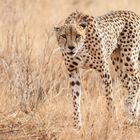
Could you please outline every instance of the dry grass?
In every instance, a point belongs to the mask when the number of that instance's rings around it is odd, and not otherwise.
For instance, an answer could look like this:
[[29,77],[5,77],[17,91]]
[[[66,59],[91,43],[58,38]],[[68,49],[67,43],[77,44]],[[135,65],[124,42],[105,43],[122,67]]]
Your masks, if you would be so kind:
[[140,16],[139,4],[140,6],[140,0],[108,0],[104,1],[100,0],[68,0],[70,1],[62,0],[5,0],[1,0],[0,5],[0,73],[0,140],[36,140],[34,139],[43,140],[92,140],[140,140],[140,129],[138,123],[134,126],[127,126],[123,124],[125,119],[122,113],[123,108],[124,92],[121,88],[118,80],[114,77],[115,80],[114,85],[114,92],[115,103],[117,110],[117,120],[113,119],[108,120],[105,104],[105,99],[102,90],[102,85],[96,73],[91,70],[81,70],[82,80],[82,87],[83,93],[81,102],[81,106],[83,126],[79,132],[73,131],[72,120],[72,100],[68,84],[68,80],[64,64],[55,39],[53,31],[53,26],[56,26],[62,23],[65,17],[71,12],[77,9],[89,14],[98,15],[102,14],[111,10],[122,9],[128,9],[137,12]]

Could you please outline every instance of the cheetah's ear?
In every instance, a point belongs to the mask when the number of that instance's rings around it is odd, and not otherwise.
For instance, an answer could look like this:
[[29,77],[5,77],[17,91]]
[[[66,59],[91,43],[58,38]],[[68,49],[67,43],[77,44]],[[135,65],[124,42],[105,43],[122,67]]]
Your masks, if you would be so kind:
[[83,22],[78,25],[85,29],[87,25],[87,23],[85,22]]
[[54,31],[57,32],[60,30],[60,27],[54,27]]

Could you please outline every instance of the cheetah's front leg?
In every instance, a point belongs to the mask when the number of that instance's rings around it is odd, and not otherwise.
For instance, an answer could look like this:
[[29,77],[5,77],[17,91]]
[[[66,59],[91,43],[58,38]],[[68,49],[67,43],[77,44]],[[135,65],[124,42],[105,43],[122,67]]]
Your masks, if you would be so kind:
[[112,97],[112,83],[109,67],[108,62],[105,62],[101,61],[104,63],[102,63],[100,68],[98,70],[100,73],[101,78],[103,82],[105,90],[105,95],[106,97],[107,107],[108,110],[111,114],[110,113],[111,117],[114,112],[114,108],[115,109]]
[[73,115],[74,119],[74,126],[76,129],[80,129],[81,125],[81,121],[80,106],[80,100],[81,92],[80,77],[79,72],[76,68],[76,70],[70,72],[69,75],[70,81],[70,85],[72,92],[73,103],[74,109],[74,117]]

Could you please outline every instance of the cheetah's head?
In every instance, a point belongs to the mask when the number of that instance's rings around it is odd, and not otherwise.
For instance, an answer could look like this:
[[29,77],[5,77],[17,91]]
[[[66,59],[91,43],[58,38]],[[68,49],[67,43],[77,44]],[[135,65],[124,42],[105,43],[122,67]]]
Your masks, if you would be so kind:
[[56,37],[61,50],[63,51],[61,52],[68,54],[68,55],[72,55],[76,54],[79,49],[83,46],[85,38],[86,23],[84,21],[83,23],[77,24],[76,23],[72,24],[66,24],[63,26],[59,27],[55,27]]

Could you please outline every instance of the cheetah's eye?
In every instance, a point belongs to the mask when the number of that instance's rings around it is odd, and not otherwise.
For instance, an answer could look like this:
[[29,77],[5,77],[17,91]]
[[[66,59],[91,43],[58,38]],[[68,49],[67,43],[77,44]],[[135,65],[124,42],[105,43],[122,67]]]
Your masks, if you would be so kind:
[[61,37],[64,37],[62,38],[66,39],[66,35],[64,34],[62,34]]
[[82,36],[79,34],[78,34],[76,35],[76,39],[78,39]]

